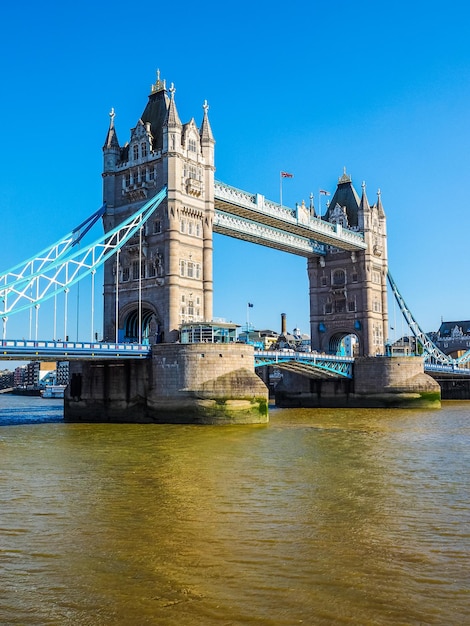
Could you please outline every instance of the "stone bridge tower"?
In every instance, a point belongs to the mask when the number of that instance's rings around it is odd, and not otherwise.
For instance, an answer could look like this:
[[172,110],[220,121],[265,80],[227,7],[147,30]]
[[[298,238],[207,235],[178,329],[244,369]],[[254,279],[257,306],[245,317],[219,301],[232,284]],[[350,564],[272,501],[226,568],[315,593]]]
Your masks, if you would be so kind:
[[106,262],[104,273],[104,339],[126,341],[172,342],[178,340],[178,327],[183,322],[211,321],[213,301],[212,270],[212,226],[214,211],[214,140],[208,117],[208,106],[205,102],[201,127],[197,126],[193,118],[186,124],[181,123],[176,106],[174,85],[169,90],[157,71],[157,79],[151,90],[146,107],[131,134],[129,142],[119,145],[114,123],[114,109],[110,114],[110,123],[104,146],[103,194],[107,209],[102,219],[106,233],[142,206],[164,186],[168,188],[167,197],[149,219],[139,235],[130,240],[117,256]]
[[308,272],[310,287],[310,312],[312,347],[317,350],[335,354],[346,337],[352,337],[356,339],[354,354],[358,356],[369,356],[384,354],[388,331],[387,292],[387,251],[386,220],[379,191],[377,202],[372,207],[368,202],[364,182],[362,186],[362,195],[360,199],[353,185],[350,176],[345,172],[339,179],[337,187],[324,218],[328,221],[364,234],[367,250],[351,253],[328,246],[326,257],[311,257],[308,262]]

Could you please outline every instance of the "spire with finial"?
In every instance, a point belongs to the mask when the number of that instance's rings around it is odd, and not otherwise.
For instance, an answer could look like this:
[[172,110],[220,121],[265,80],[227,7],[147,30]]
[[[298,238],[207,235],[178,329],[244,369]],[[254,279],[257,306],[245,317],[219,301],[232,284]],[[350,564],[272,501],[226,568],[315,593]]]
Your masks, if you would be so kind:
[[169,126],[181,126],[181,122],[176,108],[175,100],[175,96],[176,88],[174,87],[174,83],[171,83],[169,91],[170,93],[170,101],[168,107],[167,115],[166,117],[165,124]]
[[385,217],[385,214],[381,199],[381,192],[380,187],[377,192],[377,208],[379,217]]
[[309,208],[311,218],[316,216],[315,212],[314,203],[314,196],[313,192],[311,192],[309,198],[310,196],[310,203]]
[[200,129],[200,134],[201,142],[210,142],[214,143],[214,139],[213,135],[208,116],[209,105],[205,99],[203,106],[204,113],[203,116],[203,120]]
[[114,122],[115,114],[114,108],[112,108],[109,114],[110,120],[109,126],[105,142],[102,150],[108,150],[112,148],[116,148],[119,149],[119,144],[114,126]]
[[370,205],[367,197],[366,190],[366,184],[364,180],[362,183],[362,194],[360,204],[360,210],[365,211],[369,211],[370,209]]

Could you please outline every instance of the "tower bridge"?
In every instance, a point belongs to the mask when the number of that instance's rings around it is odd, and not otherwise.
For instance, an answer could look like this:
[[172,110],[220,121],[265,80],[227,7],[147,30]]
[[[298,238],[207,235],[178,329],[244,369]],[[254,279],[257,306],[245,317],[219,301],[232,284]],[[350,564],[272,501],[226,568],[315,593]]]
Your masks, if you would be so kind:
[[[113,109],[103,148],[103,208],[56,245],[0,276],[0,310],[3,322],[2,359],[14,354],[70,356],[73,382],[66,406],[70,419],[83,419],[91,409],[105,419],[129,419],[129,411],[136,410],[137,421],[174,419],[174,407],[182,408],[197,421],[264,421],[266,389],[254,373],[252,348],[220,339],[210,344],[180,342],[183,328],[201,325],[214,328],[212,258],[214,232],[304,257],[309,284],[312,356],[277,356],[294,388],[300,376],[319,379],[312,388],[301,387],[299,394],[321,397],[321,378],[352,380],[352,360],[339,359],[335,354],[345,336],[355,335],[358,352],[354,364],[354,385],[363,393],[358,402],[387,388],[395,399],[436,397],[436,387],[423,371],[422,359],[403,361],[408,379],[404,378],[385,356],[388,331],[387,280],[428,363],[455,368],[456,362],[439,350],[424,334],[404,302],[388,270],[386,219],[380,191],[375,202],[370,204],[364,183],[359,196],[348,173],[344,170],[324,216],[318,217],[313,206],[292,208],[215,180],[215,141],[209,120],[209,106],[204,102],[201,124],[180,122],[173,85],[168,89],[158,73],[146,105],[127,141],[119,143]],[[44,302],[64,295],[66,302],[70,287],[88,275],[93,281],[98,267],[104,267],[104,299],[103,342],[38,342],[38,310]],[[36,340],[22,346],[7,336],[7,321],[14,313],[30,309],[36,317]],[[102,219],[104,234],[90,246],[77,246],[97,219]],[[270,356],[257,354],[255,365],[269,362]],[[349,382],[343,397],[353,397]],[[124,358],[127,367],[117,367]]]

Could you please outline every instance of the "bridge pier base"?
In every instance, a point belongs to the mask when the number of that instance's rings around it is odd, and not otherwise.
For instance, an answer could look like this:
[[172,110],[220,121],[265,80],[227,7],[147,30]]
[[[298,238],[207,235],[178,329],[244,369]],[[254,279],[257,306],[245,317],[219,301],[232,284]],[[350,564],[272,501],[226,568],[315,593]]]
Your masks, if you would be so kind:
[[362,357],[356,359],[354,365],[354,379],[312,379],[289,372],[285,372],[275,391],[276,406],[284,407],[381,408],[441,408],[441,393],[439,384],[431,377],[424,373],[423,359],[419,357]]
[[66,390],[64,401],[64,417],[66,421],[107,422],[227,424],[258,424],[268,422],[268,389],[254,372],[253,347],[241,344],[160,344],[153,346],[151,359],[137,360],[70,362],[70,383]]

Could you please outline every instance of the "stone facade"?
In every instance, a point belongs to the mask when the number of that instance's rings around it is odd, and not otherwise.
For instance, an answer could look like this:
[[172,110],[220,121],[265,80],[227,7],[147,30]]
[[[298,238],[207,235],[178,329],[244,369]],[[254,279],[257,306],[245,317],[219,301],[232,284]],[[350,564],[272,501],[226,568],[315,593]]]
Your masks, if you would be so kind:
[[107,233],[152,198],[163,187],[167,186],[167,197],[143,227],[139,235],[132,238],[117,255],[106,263],[104,273],[104,338],[113,341],[129,341],[170,342],[178,339],[178,327],[183,322],[212,320],[212,226],[214,211],[214,141],[208,117],[208,105],[204,104],[203,120],[199,129],[193,118],[186,124],[181,124],[176,107],[174,86],[168,90],[158,74],[156,83],[152,87],[144,112],[131,132],[130,141],[120,146],[114,124],[114,109],[110,114],[111,120],[104,146],[103,196],[107,208],[102,220]]
[[357,355],[370,356],[384,353],[388,332],[387,293],[387,275],[388,269],[387,252],[386,220],[379,192],[377,203],[370,207],[363,184],[361,200],[357,194],[348,175],[344,173],[338,182],[337,188],[324,218],[331,223],[362,233],[367,244],[367,251],[344,252],[329,245],[326,256],[309,258],[307,267],[310,286],[310,315],[312,348],[322,352],[336,353],[342,341],[349,335],[356,336]]

